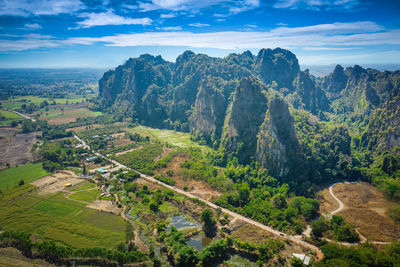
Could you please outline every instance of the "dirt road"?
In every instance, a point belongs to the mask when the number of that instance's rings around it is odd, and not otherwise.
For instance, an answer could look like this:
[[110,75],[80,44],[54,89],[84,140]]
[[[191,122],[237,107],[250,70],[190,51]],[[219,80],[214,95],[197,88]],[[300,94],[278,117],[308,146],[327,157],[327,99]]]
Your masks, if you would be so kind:
[[[317,255],[317,259],[321,260],[324,256],[321,250],[317,247],[294,236],[286,234],[248,218],[224,208],[220,207],[213,203],[192,194],[178,188],[171,186],[159,181],[152,177],[139,172],[135,170],[137,172],[141,175],[142,178],[170,189],[178,193],[186,196],[193,199],[197,199],[203,202],[210,207],[214,209],[221,208],[222,211],[228,214],[233,217],[258,227],[271,233],[281,238],[289,240],[306,248],[315,251]],[[101,157],[105,159],[122,168],[133,170],[133,169],[128,167],[97,152],[92,151],[96,156]],[[89,146],[81,139],[75,135],[73,136],[79,141],[80,141],[83,147],[87,148],[91,150]]]
[[333,190],[333,186],[338,185],[336,184],[340,184],[341,183],[336,183],[332,185],[329,188],[329,192],[332,197],[338,202],[339,206],[340,207],[330,213],[332,215],[337,213],[344,209],[344,205],[342,201],[334,195]]
[[25,118],[34,122],[36,121],[36,120],[21,113],[17,111],[11,109],[5,108],[2,109],[12,112]]
[[[338,183],[332,184],[329,188],[329,192],[332,197],[338,202],[339,206],[339,208],[331,212],[330,213],[329,215],[331,216],[343,210],[345,207],[343,203],[339,198],[335,196],[333,192],[333,188],[334,186],[339,184],[354,183],[358,183],[359,181],[355,182],[348,182]],[[360,239],[360,241],[359,243],[355,243],[339,242],[341,244],[346,246],[350,246],[355,245],[361,243],[363,243],[367,241],[367,238],[362,235],[356,230],[359,235]],[[370,240],[371,243],[376,244],[387,245],[385,244],[390,244],[393,242],[388,242],[376,241]],[[325,239],[325,240],[334,242],[331,240]]]

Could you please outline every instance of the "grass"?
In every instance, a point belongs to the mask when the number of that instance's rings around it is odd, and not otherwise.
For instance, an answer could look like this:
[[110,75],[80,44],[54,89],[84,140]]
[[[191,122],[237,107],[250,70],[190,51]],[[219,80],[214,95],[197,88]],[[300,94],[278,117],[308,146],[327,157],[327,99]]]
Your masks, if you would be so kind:
[[125,222],[121,217],[108,212],[105,212],[97,210],[86,208],[85,207],[84,212],[77,214],[76,217],[77,218],[82,221],[96,226],[107,230],[112,231],[124,232],[126,228],[126,226]]
[[[112,248],[126,239],[124,233],[126,225],[122,218],[113,214],[90,209],[86,208],[84,204],[63,198],[64,193],[60,193],[47,195],[41,195],[36,192],[26,193],[35,188],[33,185],[25,185],[16,188],[5,190],[3,195],[0,199],[0,224],[4,230],[23,231],[32,233],[36,237],[40,239],[51,239],[59,243],[66,244],[76,247],[99,247]],[[16,200],[11,200],[16,196],[20,196],[24,195]]]
[[209,149],[208,147],[199,144],[195,142],[190,139],[190,134],[188,133],[179,132],[171,130],[163,129],[159,129],[142,126],[138,126],[132,129],[128,129],[128,131],[146,136],[159,140],[163,142],[168,142],[168,143],[178,147],[200,147],[203,151]]
[[100,194],[98,190],[94,188],[95,189],[83,191],[72,193],[74,194],[69,195],[69,198],[72,199],[88,202],[90,203],[91,202],[95,200]]
[[73,192],[76,191],[84,190],[87,189],[96,188],[96,184],[93,183],[88,181],[84,181],[86,182],[79,183],[76,188],[74,187],[71,188]]
[[12,200],[33,190],[37,187],[34,186],[29,184],[26,184],[21,186],[12,188],[13,189],[9,189],[3,192],[2,197],[3,200],[7,201]]
[[178,208],[173,205],[170,203],[166,201],[164,201],[159,207],[159,209],[161,212],[170,213],[177,211],[178,211]]
[[14,119],[20,119],[23,117],[13,112],[8,111],[4,110],[0,110],[0,117],[3,117],[8,120],[11,119],[11,120]]
[[[6,101],[3,102],[3,106],[7,108],[14,109],[20,109],[23,104],[25,104],[28,106],[32,103],[38,106],[44,101],[48,101],[50,105],[52,103],[53,99],[43,97],[31,96],[21,96],[19,97],[11,98]],[[56,98],[54,99],[57,105],[58,104],[65,104],[68,102],[70,104],[78,102],[81,103],[83,99],[84,100],[87,98],[81,97],[73,97],[69,98]]]
[[0,191],[5,189],[14,187],[18,185],[21,180],[24,180],[25,183],[28,183],[44,176],[50,174],[42,168],[42,163],[29,163],[13,168],[11,168],[0,171]]
[[[90,117],[94,117],[104,114],[101,112],[95,112],[88,109],[84,107],[80,107],[76,108],[70,107],[72,108],[66,108],[62,111],[58,108],[53,109],[46,112],[42,112],[40,115],[39,119],[46,120],[51,124],[61,124],[76,121],[77,118]],[[40,113],[35,113],[38,114]]]
[[67,216],[72,214],[80,210],[81,208],[82,207],[72,205],[70,204],[61,203],[49,200],[43,200],[32,206],[35,209],[44,212],[51,215],[58,216]]
[[0,125],[8,125],[12,123],[14,121],[18,121],[25,118],[19,115],[9,111],[3,110],[0,109]]

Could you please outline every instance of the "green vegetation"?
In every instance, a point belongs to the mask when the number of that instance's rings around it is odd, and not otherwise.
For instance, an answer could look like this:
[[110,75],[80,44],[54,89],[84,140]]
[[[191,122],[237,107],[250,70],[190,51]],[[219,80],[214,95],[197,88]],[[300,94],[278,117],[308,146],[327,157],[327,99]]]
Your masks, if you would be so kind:
[[4,102],[3,101],[3,106],[7,108],[14,109],[24,109],[24,107],[28,107],[31,105],[38,107],[45,101],[49,104],[67,104],[67,102],[72,104],[73,103],[82,103],[82,101],[86,101],[86,98],[82,97],[62,98],[49,98],[34,96],[21,96],[19,97],[15,97],[11,98]]
[[386,246],[383,250],[379,249],[375,246],[368,242],[361,245],[355,246],[350,247],[338,246],[334,244],[329,244],[321,246],[321,249],[325,256],[323,260],[319,262],[314,263],[314,266],[318,267],[339,266],[369,266],[373,267],[390,266],[399,266],[400,252],[400,242],[395,242],[390,245]]
[[34,186],[28,184],[4,191],[0,199],[0,224],[4,230],[21,231],[29,232],[33,234],[37,237],[44,240],[50,239],[55,241],[60,244],[68,245],[79,248],[85,248],[95,246],[106,248],[113,248],[125,239],[124,235],[126,223],[119,216],[85,208],[86,204],[71,200],[66,199],[63,193],[45,195],[37,194]]
[[333,215],[330,221],[326,220],[323,216],[317,220],[311,223],[313,236],[318,238],[322,237],[325,232],[328,237],[330,237],[337,241],[354,243],[359,241],[359,237],[356,231],[355,232],[355,227],[350,225],[346,223],[342,217],[337,215]]
[[[53,241],[43,240],[45,241],[32,241],[31,235],[24,232],[5,231],[5,232],[0,233],[0,243],[6,243],[19,249],[25,256],[41,258],[58,265],[63,265],[70,261],[68,258],[79,258],[75,262],[79,264],[91,264],[95,263],[96,265],[98,259],[103,259],[103,261],[98,261],[108,265],[115,263],[122,264],[126,263],[143,262],[149,258],[143,253],[137,251],[135,247],[127,251],[115,250],[111,250],[103,248],[90,246],[83,248],[79,248],[79,249],[68,246],[58,244]],[[105,260],[109,262],[104,262]]]
[[203,224],[203,229],[207,236],[213,236],[214,233],[215,235],[216,227],[216,220],[215,222],[213,211],[209,208],[205,209],[204,209],[202,213],[200,218]]
[[71,194],[68,196],[69,198],[86,202],[91,202],[97,198],[100,194],[98,190],[96,189],[91,189],[89,190],[79,191]]
[[24,119],[23,117],[13,112],[8,111],[0,109],[0,125],[15,125],[20,121]]
[[0,171],[0,175],[1,179],[0,184],[0,191],[5,189],[14,187],[18,185],[22,179],[25,183],[28,183],[49,174],[43,167],[42,163],[29,163],[27,164],[21,165],[17,167],[7,169]]
[[187,133],[179,132],[171,130],[164,129],[160,129],[152,128],[144,126],[137,126],[132,129],[133,132],[140,134],[144,136],[149,136],[153,139],[155,139],[165,143],[168,143],[174,146],[185,148],[192,147],[198,147],[202,149],[207,151],[209,150],[206,146],[202,146],[195,142],[191,141],[191,135]]
[[163,145],[160,143],[147,143],[140,149],[135,150],[119,156],[115,156],[114,158],[121,163],[141,172],[148,174],[155,174],[152,170],[154,161],[156,157],[160,156],[163,151]]
[[80,154],[85,151],[83,148],[79,149],[74,149],[74,145],[72,141],[66,138],[65,140],[53,142],[46,142],[40,146],[39,150],[39,154],[43,157],[43,168],[49,171],[53,171],[62,169],[70,166],[73,167],[81,167],[81,162],[85,157]]

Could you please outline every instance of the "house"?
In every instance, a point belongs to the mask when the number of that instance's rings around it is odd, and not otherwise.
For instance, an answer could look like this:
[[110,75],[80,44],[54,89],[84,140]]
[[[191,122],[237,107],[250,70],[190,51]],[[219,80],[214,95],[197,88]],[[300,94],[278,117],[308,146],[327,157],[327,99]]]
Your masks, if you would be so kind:
[[293,257],[295,257],[303,261],[303,264],[307,266],[310,264],[311,260],[311,258],[310,257],[303,254],[293,253]]
[[72,183],[67,183],[63,185],[66,187],[71,187],[72,185]]
[[106,174],[108,171],[107,170],[103,168],[100,168],[95,171],[102,174]]

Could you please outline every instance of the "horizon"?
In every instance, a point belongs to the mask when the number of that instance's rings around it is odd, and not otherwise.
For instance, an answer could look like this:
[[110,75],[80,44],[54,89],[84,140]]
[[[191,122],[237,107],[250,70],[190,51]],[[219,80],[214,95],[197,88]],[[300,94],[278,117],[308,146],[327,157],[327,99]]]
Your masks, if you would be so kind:
[[372,0],[317,0],[276,0],[272,1],[246,0],[237,1],[219,0],[196,1],[192,0],[147,0],[126,2],[73,0],[68,1],[48,0],[19,0],[12,3],[4,0],[0,1],[0,68],[110,68],[120,64],[129,57],[135,57],[146,53],[156,55],[161,54],[165,60],[174,62],[175,58],[186,50],[218,57],[249,50],[254,54],[260,49],[280,47],[292,51],[298,58],[301,65],[338,65],[397,64],[400,60],[400,2],[393,0],[378,1]]

